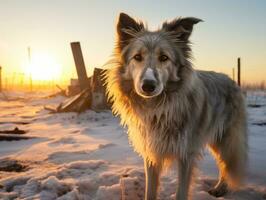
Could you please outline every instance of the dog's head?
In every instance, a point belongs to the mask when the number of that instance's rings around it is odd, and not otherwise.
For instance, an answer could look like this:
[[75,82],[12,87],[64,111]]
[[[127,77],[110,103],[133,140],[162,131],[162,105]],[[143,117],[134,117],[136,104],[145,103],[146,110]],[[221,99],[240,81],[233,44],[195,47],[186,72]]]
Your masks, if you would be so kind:
[[151,98],[160,95],[166,87],[168,82],[178,82],[180,79],[178,70],[188,62],[190,55],[189,38],[192,32],[193,26],[202,20],[190,17],[188,18],[179,18],[172,21],[163,23],[162,28],[157,31],[152,32],[147,30],[142,22],[138,22],[126,14],[121,13],[118,20],[117,29],[118,38],[117,49],[122,65],[122,69],[121,71],[123,79],[128,80],[132,80],[135,92],[140,96],[144,98]]

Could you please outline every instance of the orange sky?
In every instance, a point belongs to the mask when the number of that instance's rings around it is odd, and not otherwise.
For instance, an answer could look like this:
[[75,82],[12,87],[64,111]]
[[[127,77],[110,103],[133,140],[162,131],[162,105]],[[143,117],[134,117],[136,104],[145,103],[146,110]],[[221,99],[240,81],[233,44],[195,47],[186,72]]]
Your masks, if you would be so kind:
[[80,41],[88,74],[92,73],[93,67],[101,67],[108,59],[112,53],[115,37],[115,24],[116,18],[120,11],[123,11],[147,21],[152,29],[156,29],[160,23],[167,19],[172,19],[177,16],[193,16],[204,19],[203,23],[197,24],[192,35],[193,49],[195,59],[194,64],[196,69],[212,70],[226,73],[231,76],[233,67],[237,65],[237,56],[242,58],[242,77],[244,81],[253,82],[260,82],[266,80],[266,16],[265,12],[266,6],[265,1],[255,0],[251,2],[247,0],[240,1],[218,1],[206,0],[203,5],[201,0],[185,1],[147,1],[143,2],[139,0],[126,2],[121,0],[108,1],[66,0],[60,0],[54,1],[50,0],[42,1],[29,0],[25,1],[15,0],[11,1],[3,0],[0,3],[1,10],[0,15],[0,64],[3,68],[4,77],[19,77],[21,73],[28,74],[25,66],[28,62],[27,47],[30,46],[32,51],[32,58],[37,57],[36,65],[44,67],[49,65],[48,70],[40,69],[39,75],[35,75],[35,79],[44,78],[50,74],[62,72],[54,78],[56,82],[68,81],[70,77],[76,76],[70,45],[71,41]]

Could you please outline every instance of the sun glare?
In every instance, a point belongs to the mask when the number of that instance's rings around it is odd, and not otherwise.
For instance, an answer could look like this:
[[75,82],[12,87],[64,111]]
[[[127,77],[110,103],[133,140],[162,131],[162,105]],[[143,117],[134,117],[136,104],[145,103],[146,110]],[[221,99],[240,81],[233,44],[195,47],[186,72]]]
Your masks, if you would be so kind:
[[30,64],[27,65],[25,71],[27,75],[31,76],[32,80],[38,81],[47,81],[54,80],[59,78],[61,73],[61,67],[55,60],[52,56],[44,54],[35,54],[37,55],[33,55],[31,61],[30,60]]

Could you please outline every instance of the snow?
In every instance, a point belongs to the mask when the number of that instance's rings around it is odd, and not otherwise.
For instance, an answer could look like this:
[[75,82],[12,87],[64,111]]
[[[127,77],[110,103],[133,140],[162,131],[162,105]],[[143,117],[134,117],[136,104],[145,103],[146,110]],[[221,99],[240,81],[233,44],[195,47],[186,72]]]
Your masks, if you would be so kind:
[[[18,128],[28,131],[27,135],[37,137],[36,139],[17,141],[0,141],[0,159],[7,158],[15,159],[28,165],[27,170],[22,172],[0,172],[0,199],[38,199],[49,200],[53,199],[64,200],[102,200],[106,199],[111,200],[123,199],[130,200],[143,199],[145,178],[142,159],[132,149],[128,143],[126,130],[119,125],[119,119],[113,116],[110,111],[96,112],[89,110],[81,114],[71,113],[50,114],[48,111],[44,110],[44,106],[56,106],[66,98],[58,96],[51,98],[46,98],[47,94],[43,93],[27,94],[26,93],[6,93],[10,101],[6,101],[4,96],[0,96],[0,130]],[[258,104],[260,107],[248,107],[249,143],[249,165],[246,183],[242,188],[217,199],[224,200],[234,199],[241,200],[248,199],[253,200],[266,199],[266,126],[260,126],[255,123],[266,122],[266,92],[249,92],[247,96],[247,104]],[[199,164],[194,180],[193,189],[191,194],[193,200],[212,200],[216,199],[208,194],[208,190],[214,185],[217,178],[217,170],[215,162],[207,151],[204,158]],[[166,171],[161,178],[159,199],[174,199],[177,185],[177,174],[174,168]]]

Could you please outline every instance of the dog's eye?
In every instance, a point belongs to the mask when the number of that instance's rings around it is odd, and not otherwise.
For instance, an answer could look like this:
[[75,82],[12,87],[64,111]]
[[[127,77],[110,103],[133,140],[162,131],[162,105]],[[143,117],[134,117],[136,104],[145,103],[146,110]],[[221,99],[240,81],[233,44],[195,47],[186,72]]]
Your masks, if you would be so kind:
[[138,62],[142,61],[142,56],[140,54],[136,54],[133,58],[137,61],[140,61]]
[[165,55],[161,55],[159,58],[159,59],[160,62],[164,62],[168,60],[169,59],[168,56]]

